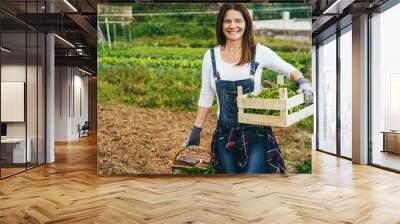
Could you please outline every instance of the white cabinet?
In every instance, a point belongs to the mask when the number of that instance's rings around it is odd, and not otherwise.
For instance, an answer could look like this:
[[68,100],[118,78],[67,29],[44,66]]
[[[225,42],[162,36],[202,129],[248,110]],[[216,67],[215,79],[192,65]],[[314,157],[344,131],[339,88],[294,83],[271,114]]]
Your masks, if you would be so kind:
[[31,150],[32,146],[32,142],[30,138],[28,138],[26,142],[27,144],[27,149],[25,152],[25,138],[8,138],[6,139],[2,139],[1,141],[2,147],[7,147],[7,148],[11,147],[12,151],[12,163],[20,163],[31,162],[32,160],[32,155]]

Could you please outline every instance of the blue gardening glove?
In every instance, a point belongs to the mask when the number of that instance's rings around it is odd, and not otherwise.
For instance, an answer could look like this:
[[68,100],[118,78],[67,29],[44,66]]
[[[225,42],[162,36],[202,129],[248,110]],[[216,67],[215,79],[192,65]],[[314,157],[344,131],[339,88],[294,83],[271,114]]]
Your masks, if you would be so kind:
[[185,140],[184,145],[185,147],[188,146],[194,145],[199,146],[200,144],[200,137],[202,129],[203,128],[196,127],[198,126],[193,125],[191,133]]
[[312,87],[305,78],[301,78],[296,81],[298,89],[296,92],[297,93],[304,93],[304,101],[306,105],[314,103],[313,102],[313,92]]

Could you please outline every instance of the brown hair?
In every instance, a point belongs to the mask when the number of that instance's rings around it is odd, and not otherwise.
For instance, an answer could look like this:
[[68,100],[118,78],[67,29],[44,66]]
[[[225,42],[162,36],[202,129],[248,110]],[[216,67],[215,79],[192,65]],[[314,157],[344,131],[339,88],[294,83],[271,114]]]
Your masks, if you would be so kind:
[[245,64],[250,63],[253,55],[253,49],[255,45],[254,40],[253,29],[253,25],[251,17],[245,5],[238,3],[226,3],[228,4],[223,4],[219,11],[217,19],[216,27],[217,45],[226,45],[226,38],[223,31],[223,23],[226,12],[230,10],[235,10],[241,12],[241,13],[245,20],[246,25],[245,26],[245,30],[242,41],[242,56],[240,60],[236,65],[241,65]]

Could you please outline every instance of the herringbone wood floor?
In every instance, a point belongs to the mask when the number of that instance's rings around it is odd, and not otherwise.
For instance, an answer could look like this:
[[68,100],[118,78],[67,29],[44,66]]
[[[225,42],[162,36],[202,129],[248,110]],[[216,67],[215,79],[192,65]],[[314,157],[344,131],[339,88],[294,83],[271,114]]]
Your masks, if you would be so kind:
[[40,167],[7,179],[0,181],[0,223],[172,223],[375,223],[400,223],[400,175],[368,166],[351,165],[351,162],[318,152],[313,152],[313,175],[297,175],[287,178],[276,176],[197,177],[178,177],[98,176],[96,172],[96,139],[92,137],[67,144],[57,144],[56,151],[57,163]]

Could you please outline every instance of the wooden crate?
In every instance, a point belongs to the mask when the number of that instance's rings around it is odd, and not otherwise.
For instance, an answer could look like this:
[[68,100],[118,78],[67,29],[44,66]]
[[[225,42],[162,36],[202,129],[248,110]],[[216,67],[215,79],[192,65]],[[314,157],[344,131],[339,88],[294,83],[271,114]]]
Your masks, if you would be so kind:
[[[279,127],[288,127],[292,125],[297,122],[302,120],[313,114],[314,110],[314,105],[312,104],[307,106],[299,111],[296,112],[289,115],[288,110],[294,107],[304,103],[304,94],[302,93],[296,95],[292,97],[288,98],[287,88],[279,88],[279,99],[248,98],[247,95],[243,95],[242,87],[240,85],[238,88],[238,95],[237,99],[238,109],[238,121],[242,123],[266,126]],[[280,116],[267,115],[247,113],[244,113],[244,109],[255,109],[280,110]]]

